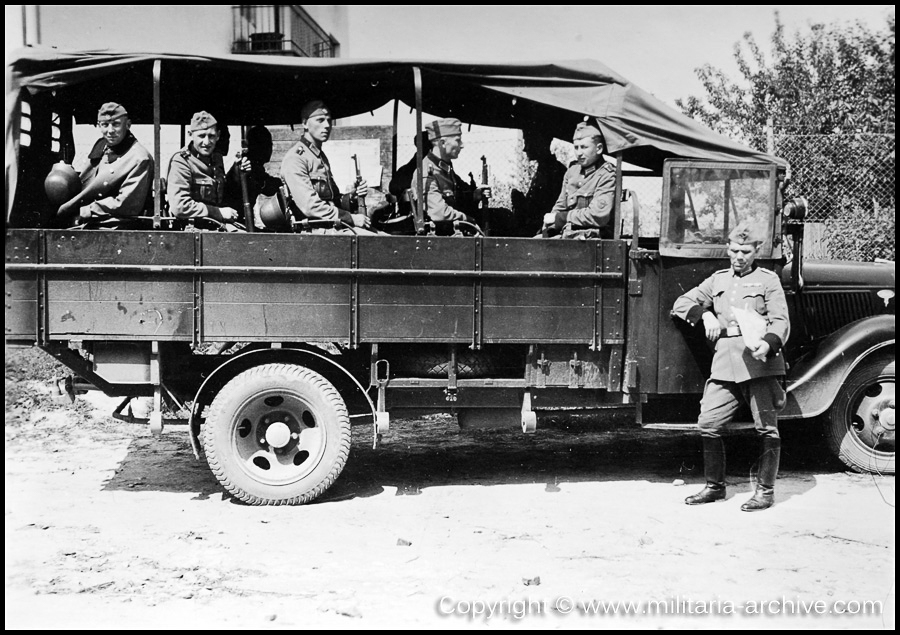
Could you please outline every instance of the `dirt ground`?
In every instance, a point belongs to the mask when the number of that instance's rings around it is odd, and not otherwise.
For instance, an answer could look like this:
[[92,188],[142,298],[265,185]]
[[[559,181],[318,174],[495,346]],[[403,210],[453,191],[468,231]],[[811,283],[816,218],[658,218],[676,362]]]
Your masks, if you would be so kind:
[[758,514],[741,513],[739,507],[750,496],[749,475],[755,460],[756,440],[742,433],[729,439],[728,500],[698,508],[682,503],[701,483],[699,441],[691,435],[623,429],[627,414],[589,420],[541,421],[535,436],[515,431],[460,431],[448,415],[396,422],[381,448],[374,451],[369,427],[355,427],[351,458],[337,483],[313,505],[283,508],[248,507],[225,495],[205,463],[193,458],[185,426],[172,426],[156,439],[145,428],[109,418],[116,401],[92,392],[66,408],[50,403],[46,387],[7,355],[6,391],[5,568],[6,628],[740,628],[894,628],[894,477],[851,474],[829,460],[809,428],[787,435],[774,508]]

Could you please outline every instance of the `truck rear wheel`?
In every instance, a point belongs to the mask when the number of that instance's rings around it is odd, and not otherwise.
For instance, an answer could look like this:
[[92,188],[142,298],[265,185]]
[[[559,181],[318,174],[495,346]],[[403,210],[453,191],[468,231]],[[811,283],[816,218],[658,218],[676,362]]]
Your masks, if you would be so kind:
[[321,375],[301,366],[289,364],[265,364],[241,372],[225,385],[212,402],[206,422],[202,425],[201,440],[210,468],[224,488],[243,502],[256,505],[279,505],[307,503],[322,494],[336,479],[346,463],[350,445],[350,423],[346,405],[334,386]]
[[851,372],[828,412],[826,436],[830,448],[839,459],[855,471],[889,474],[895,474],[895,439],[894,422],[895,400],[895,362],[892,356],[881,355],[864,360]]

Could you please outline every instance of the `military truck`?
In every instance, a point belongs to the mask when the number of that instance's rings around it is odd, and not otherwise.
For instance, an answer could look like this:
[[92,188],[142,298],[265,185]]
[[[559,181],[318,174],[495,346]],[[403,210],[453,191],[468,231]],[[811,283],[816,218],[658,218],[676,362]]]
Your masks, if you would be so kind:
[[[751,219],[767,229],[758,262],[781,276],[790,307],[792,335],[784,352],[789,368],[783,423],[819,417],[833,453],[855,470],[894,473],[894,268],[892,263],[818,262],[803,258],[804,199],[788,192],[787,162],[723,138],[669,108],[612,70],[595,61],[509,64],[370,61],[53,51],[34,48],[19,52],[8,68],[6,279],[6,346],[38,346],[75,373],[59,389],[66,395],[92,387],[123,398],[114,415],[162,431],[168,411],[187,426],[196,457],[204,456],[224,489],[248,504],[300,504],[314,500],[337,479],[348,458],[352,424],[373,425],[376,440],[389,433],[391,419],[421,412],[454,412],[461,426],[510,425],[534,434],[541,414],[631,408],[638,427],[690,429],[712,354],[700,331],[670,317],[675,298],[726,264],[726,236],[737,223]],[[303,102],[324,98],[340,118],[395,103],[414,107],[419,131],[423,112],[487,126],[514,128],[536,125],[565,140],[579,121],[589,120],[601,129],[617,179],[614,238],[590,240],[437,235],[417,210],[412,235],[371,236],[307,231],[310,224],[291,216],[279,231],[177,231],[166,211],[161,179],[160,127],[184,125],[195,111],[209,110],[235,126],[295,124]],[[74,125],[93,122],[100,102],[127,102],[133,122],[153,124],[156,171],[148,214],[139,228],[94,230],[59,227],[43,186],[51,167],[64,156]],[[647,174],[662,178],[660,231],[641,236],[641,206],[625,178]],[[152,399],[152,412],[141,420],[128,406],[136,396]]]

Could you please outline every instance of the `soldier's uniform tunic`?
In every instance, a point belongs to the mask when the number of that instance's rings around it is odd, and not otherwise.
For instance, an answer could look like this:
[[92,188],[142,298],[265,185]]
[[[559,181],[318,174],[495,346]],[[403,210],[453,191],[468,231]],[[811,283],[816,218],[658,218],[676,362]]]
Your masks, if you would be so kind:
[[[328,159],[322,150],[304,136],[304,137],[287,152],[282,161],[281,174],[292,200],[302,214],[308,219],[340,220],[349,225],[355,225],[350,213],[356,209],[356,202],[351,195],[342,195],[334,180]],[[367,232],[360,228],[356,232]]]
[[216,152],[208,157],[201,156],[190,142],[186,147],[178,151],[172,158],[169,165],[167,183],[167,196],[172,216],[183,219],[206,217],[218,218],[218,207],[234,207],[233,202],[226,200],[226,177],[222,155]]
[[88,157],[88,163],[82,171],[80,176],[84,191],[91,190],[91,194],[82,200],[81,211],[82,221],[89,212],[92,219],[101,220],[139,216],[144,212],[154,173],[154,162],[152,157],[130,132],[117,146],[110,147],[103,138],[97,142]]
[[556,214],[555,228],[562,231],[562,238],[611,238],[613,234],[610,222],[612,212],[614,208],[615,188],[615,170],[602,159],[587,168],[577,164],[569,167],[564,176],[560,194],[551,211]]
[[[423,181],[423,193],[425,200],[425,212],[432,221],[446,221],[465,220],[467,215],[473,215],[479,204],[475,201],[473,188],[460,179],[453,170],[451,162],[442,160],[432,153],[428,153],[423,159],[424,176]],[[413,172],[411,185],[413,198],[417,196],[416,186],[417,170]]]
[[[780,351],[789,336],[790,327],[785,296],[778,276],[772,271],[754,266],[748,273],[739,276],[730,268],[717,271],[696,287],[678,298],[673,306],[673,314],[694,325],[701,321],[703,312],[709,310],[716,316],[722,329],[722,334],[716,342],[710,378],[707,382],[701,402],[701,412],[698,422],[703,436],[718,437],[723,427],[731,421],[742,399],[750,405],[757,431],[763,436],[778,438],[777,413],[783,408],[785,395],[779,377],[785,374],[785,363]],[[767,327],[763,338],[771,349],[765,361],[756,360],[746,347],[732,308],[751,309],[766,319]]]

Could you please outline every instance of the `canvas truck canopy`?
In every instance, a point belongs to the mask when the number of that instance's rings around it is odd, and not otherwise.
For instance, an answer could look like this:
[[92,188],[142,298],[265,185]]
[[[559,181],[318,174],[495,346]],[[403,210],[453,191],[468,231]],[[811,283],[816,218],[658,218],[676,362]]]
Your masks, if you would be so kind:
[[748,148],[712,131],[666,105],[603,64],[593,60],[515,63],[460,63],[413,60],[391,61],[230,55],[223,57],[171,54],[25,48],[14,53],[7,71],[7,216],[14,186],[19,112],[24,93],[51,99],[54,112],[70,113],[77,123],[94,123],[99,104],[110,101],[126,103],[133,122],[154,123],[154,66],[159,61],[159,124],[187,124],[193,112],[214,106],[217,117],[236,124],[297,124],[301,105],[312,98],[326,99],[337,118],[368,112],[397,99],[411,106],[415,104],[414,68],[421,69],[423,110],[437,116],[452,116],[472,124],[509,128],[540,127],[557,137],[567,139],[578,122],[592,116],[606,137],[608,152],[635,166],[660,171],[665,158],[776,163],[786,165],[782,159]]

